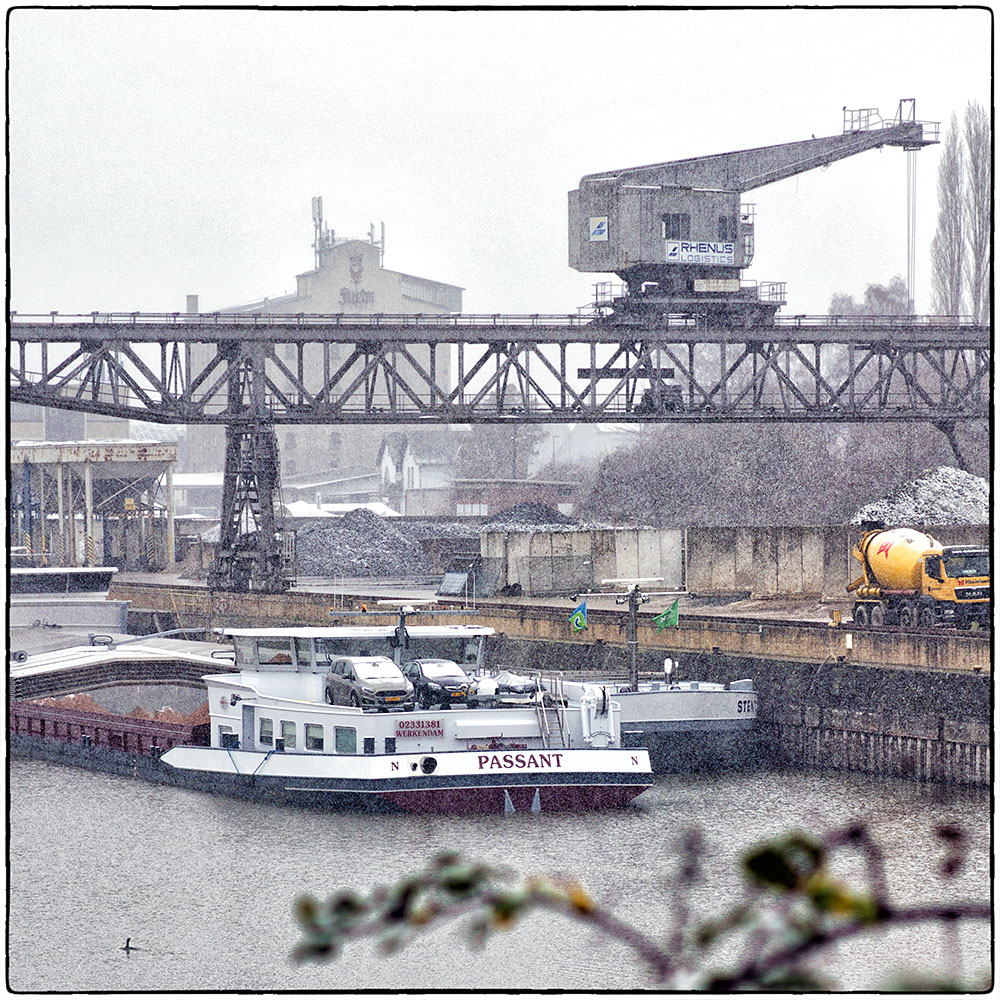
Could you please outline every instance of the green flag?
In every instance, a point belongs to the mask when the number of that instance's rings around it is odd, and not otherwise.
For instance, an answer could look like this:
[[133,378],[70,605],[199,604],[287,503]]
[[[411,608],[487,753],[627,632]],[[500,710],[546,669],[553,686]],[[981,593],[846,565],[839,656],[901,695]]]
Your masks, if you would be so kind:
[[572,626],[574,631],[578,632],[587,628],[586,611],[586,603],[584,600],[573,612],[569,617],[569,621]]
[[678,615],[679,598],[676,598],[672,605],[652,620],[657,627],[657,633],[667,626],[678,626]]

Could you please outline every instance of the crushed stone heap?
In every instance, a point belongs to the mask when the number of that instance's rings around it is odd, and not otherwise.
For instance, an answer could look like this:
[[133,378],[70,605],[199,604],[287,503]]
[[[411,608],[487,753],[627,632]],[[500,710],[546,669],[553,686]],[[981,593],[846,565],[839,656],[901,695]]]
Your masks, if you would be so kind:
[[330,523],[299,529],[296,538],[297,569],[299,576],[404,578],[427,575],[429,569],[422,548],[386,520],[363,508],[359,508]]
[[910,526],[960,524],[985,524],[989,522],[990,502],[990,490],[987,480],[950,466],[941,466],[923,471],[916,479],[904,484],[888,496],[865,505],[852,516],[849,523],[858,524],[865,520],[878,520],[890,525]]
[[575,530],[581,527],[581,522],[560,512],[555,508],[536,502],[526,502],[499,511],[490,517],[488,521],[482,525],[481,531],[558,531]]

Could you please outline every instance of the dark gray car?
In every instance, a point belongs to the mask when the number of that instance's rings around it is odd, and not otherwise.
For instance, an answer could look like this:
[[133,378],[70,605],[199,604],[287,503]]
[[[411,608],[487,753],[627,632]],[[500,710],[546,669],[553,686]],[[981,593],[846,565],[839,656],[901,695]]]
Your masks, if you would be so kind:
[[405,678],[392,660],[381,656],[363,657],[342,657],[334,661],[325,679],[325,699],[328,704],[343,705],[386,711],[397,710],[413,710],[415,702],[413,685]]
[[414,686],[416,698],[421,707],[428,708],[432,705],[439,704],[445,707],[455,704],[464,705],[471,682],[471,679],[460,666],[453,661],[444,659],[415,659],[403,664],[402,672]]

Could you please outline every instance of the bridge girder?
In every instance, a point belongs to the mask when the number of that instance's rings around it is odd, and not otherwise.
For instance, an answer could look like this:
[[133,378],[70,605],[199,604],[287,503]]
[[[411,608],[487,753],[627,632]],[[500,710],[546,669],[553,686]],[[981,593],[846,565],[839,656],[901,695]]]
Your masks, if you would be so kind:
[[98,314],[41,322],[22,316],[11,319],[10,400],[158,422],[227,424],[252,417],[276,424],[580,422],[893,421],[982,419],[990,414],[991,341],[988,328],[928,317],[791,317],[772,326],[744,329],[705,328],[692,320],[671,318],[654,325],[613,323],[588,317],[502,316],[288,316]]

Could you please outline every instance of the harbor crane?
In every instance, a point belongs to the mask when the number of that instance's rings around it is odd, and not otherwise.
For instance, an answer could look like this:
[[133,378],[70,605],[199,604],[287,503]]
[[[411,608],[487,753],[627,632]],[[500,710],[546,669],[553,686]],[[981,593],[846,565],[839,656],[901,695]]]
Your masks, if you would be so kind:
[[843,109],[843,132],[839,135],[588,174],[569,195],[569,265],[578,271],[614,273],[626,283],[627,294],[597,302],[612,308],[615,322],[648,323],[678,314],[703,318],[708,326],[736,327],[768,325],[784,301],[784,282],[755,285],[741,283],[741,272],[750,265],[754,254],[754,205],[743,202],[744,193],[871,149],[894,145],[911,152],[938,141],[939,123],[917,121],[914,99],[900,100],[895,117],[886,121],[875,108]]

